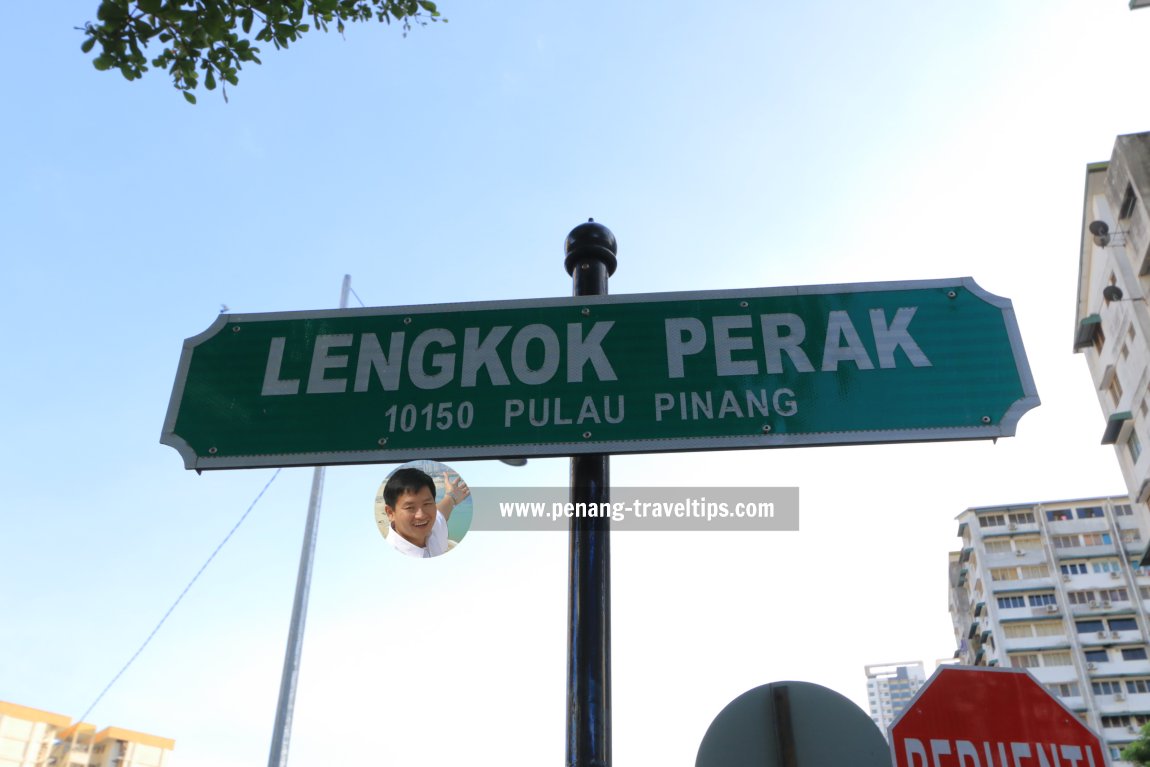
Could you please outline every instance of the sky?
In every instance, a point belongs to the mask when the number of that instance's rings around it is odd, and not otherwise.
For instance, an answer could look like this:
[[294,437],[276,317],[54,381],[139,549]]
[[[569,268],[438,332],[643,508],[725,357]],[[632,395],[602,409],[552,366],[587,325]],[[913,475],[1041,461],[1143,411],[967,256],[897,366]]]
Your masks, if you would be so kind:
[[[610,227],[619,242],[612,294],[969,277],[1012,302],[1042,405],[1021,418],[1016,437],[992,441],[616,456],[610,461],[613,487],[799,487],[799,532],[635,531],[612,536],[613,750],[615,764],[691,765],[710,720],[746,689],[788,679],[824,684],[865,707],[865,664],[949,658],[957,645],[947,611],[947,552],[958,547],[956,515],[968,507],[1125,493],[1086,365],[1072,350],[1085,165],[1109,158],[1115,135],[1150,130],[1150,107],[1132,79],[1143,67],[1150,11],[1130,11],[1125,0],[996,0],[848,3],[524,2],[440,3],[448,22],[411,30],[359,24],[339,34],[313,35],[244,69],[229,101],[205,92],[193,108],[155,71],[136,83],[92,69],[75,28],[96,15],[93,1],[13,4],[0,31],[4,116],[0,126],[0,315],[5,326],[0,394],[0,699],[80,718],[88,710],[247,509],[251,511],[152,640],[85,718],[100,727],[115,725],[176,739],[171,767],[233,767],[267,760],[312,473],[308,468],[188,472],[176,451],[158,443],[183,340],[208,328],[224,305],[239,313],[335,308],[344,274],[350,274],[354,307],[564,297],[572,290],[562,262],[565,234],[590,216]],[[428,562],[399,558],[376,529],[373,496],[392,464],[327,469],[289,763],[448,764],[478,759],[559,765],[564,755],[568,539],[562,532],[472,531],[451,554]],[[566,486],[569,461],[556,457],[516,468],[488,460],[453,464],[472,486]]]

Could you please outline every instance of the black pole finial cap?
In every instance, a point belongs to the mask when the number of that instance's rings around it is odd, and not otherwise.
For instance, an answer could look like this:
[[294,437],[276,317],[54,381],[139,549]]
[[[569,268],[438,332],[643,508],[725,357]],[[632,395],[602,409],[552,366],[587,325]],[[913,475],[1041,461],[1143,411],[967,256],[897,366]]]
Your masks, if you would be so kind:
[[580,224],[569,233],[565,242],[565,267],[569,275],[573,274],[577,262],[589,260],[597,260],[605,265],[609,277],[617,268],[617,243],[614,235],[607,227],[590,219],[586,223]]

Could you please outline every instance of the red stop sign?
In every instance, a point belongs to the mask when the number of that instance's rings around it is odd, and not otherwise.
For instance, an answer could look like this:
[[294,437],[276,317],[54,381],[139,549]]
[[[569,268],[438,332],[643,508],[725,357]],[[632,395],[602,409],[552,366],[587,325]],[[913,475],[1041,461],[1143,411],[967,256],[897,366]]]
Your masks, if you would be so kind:
[[940,667],[892,725],[890,742],[894,767],[1106,767],[1099,737],[1024,670],[946,666]]

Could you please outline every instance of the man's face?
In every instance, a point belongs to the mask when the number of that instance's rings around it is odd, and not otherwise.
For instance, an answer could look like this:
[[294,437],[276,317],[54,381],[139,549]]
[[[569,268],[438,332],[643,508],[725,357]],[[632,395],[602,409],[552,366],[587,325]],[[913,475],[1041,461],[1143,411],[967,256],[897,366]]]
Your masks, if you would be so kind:
[[437,510],[433,493],[425,486],[416,493],[404,493],[396,501],[395,507],[385,506],[386,513],[394,532],[399,534],[406,540],[419,547],[425,547],[436,519]]

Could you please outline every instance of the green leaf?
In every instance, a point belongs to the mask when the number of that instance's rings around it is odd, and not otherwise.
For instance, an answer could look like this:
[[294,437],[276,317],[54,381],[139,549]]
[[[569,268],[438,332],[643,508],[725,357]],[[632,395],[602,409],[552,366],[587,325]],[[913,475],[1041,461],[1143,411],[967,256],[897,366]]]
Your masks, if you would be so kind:
[[[405,37],[412,25],[440,19],[436,0],[96,0],[98,23],[84,23],[80,50],[92,57],[93,66],[101,71],[117,68],[127,80],[140,79],[151,67],[170,73],[173,85],[189,103],[196,103],[195,92],[202,76],[207,89],[236,83],[240,62],[253,61],[260,65],[259,50],[253,43],[271,42],[278,49],[287,47],[309,33],[328,30],[332,21],[341,35],[350,22],[399,22]],[[150,51],[147,46],[158,39],[159,43]]]
[[99,7],[97,11],[97,18],[102,21],[113,22],[117,22],[127,17],[128,14],[126,8],[121,6],[120,2],[116,0],[104,0]]

